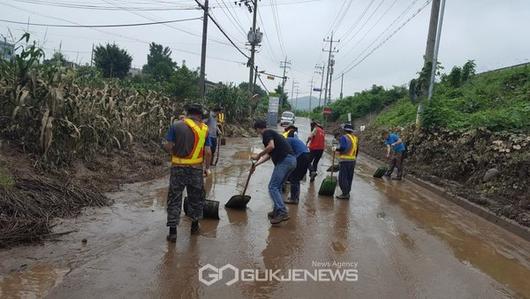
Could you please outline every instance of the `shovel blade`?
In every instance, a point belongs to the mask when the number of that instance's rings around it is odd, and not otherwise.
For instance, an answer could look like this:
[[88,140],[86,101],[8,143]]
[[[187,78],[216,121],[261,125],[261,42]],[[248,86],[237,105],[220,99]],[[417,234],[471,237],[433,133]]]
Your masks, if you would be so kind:
[[203,214],[204,218],[217,219],[217,220],[220,219],[219,216],[219,202],[217,201],[210,200],[206,200],[203,209]]
[[234,209],[238,209],[242,210],[246,209],[247,205],[251,198],[250,196],[246,195],[235,195],[230,198],[230,199],[225,205],[226,208]]

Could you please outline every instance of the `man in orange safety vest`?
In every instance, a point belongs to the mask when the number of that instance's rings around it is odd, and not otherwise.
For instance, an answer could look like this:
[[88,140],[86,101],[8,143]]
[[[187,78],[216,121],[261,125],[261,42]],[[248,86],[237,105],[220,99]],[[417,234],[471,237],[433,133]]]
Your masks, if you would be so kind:
[[189,202],[188,213],[192,220],[191,229],[191,234],[197,234],[199,231],[199,220],[202,216],[203,207],[205,199],[203,195],[204,185],[203,177],[208,175],[211,159],[210,141],[208,137],[208,127],[202,122],[203,109],[199,104],[194,104],[186,107],[187,116],[173,124],[168,131],[164,145],[164,149],[171,154],[171,173],[167,204],[167,225],[169,228],[169,234],[166,239],[171,242],[176,242],[177,232],[177,227],[179,223],[182,204],[182,193],[186,187]]

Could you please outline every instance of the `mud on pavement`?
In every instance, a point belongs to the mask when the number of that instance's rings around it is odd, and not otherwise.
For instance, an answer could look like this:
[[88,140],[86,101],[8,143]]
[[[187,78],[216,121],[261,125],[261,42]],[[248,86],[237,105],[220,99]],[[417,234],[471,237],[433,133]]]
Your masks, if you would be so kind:
[[[297,206],[289,206],[291,219],[278,227],[270,227],[266,214],[272,207],[266,189],[272,169],[271,163],[261,166],[251,180],[248,191],[252,198],[246,211],[225,210],[222,206],[231,196],[240,193],[248,170],[250,153],[261,145],[257,138],[249,139],[229,139],[222,151],[223,156],[207,183],[208,199],[221,201],[220,220],[202,220],[200,235],[190,237],[188,220],[183,216],[176,245],[166,243],[165,210],[168,178],[122,186],[121,191],[107,194],[116,202],[112,207],[86,210],[82,217],[62,221],[57,229],[76,229],[76,232],[40,246],[29,246],[0,251],[0,298],[223,298],[322,298],[326,297],[395,298],[486,298],[513,297],[530,298],[530,244],[432,193],[409,182],[375,180],[370,176],[377,165],[371,165],[360,157],[353,186],[353,196],[348,202],[317,196],[324,169],[331,165],[330,157],[325,154],[316,183],[302,182],[301,203]],[[301,128],[306,122],[299,120]]]

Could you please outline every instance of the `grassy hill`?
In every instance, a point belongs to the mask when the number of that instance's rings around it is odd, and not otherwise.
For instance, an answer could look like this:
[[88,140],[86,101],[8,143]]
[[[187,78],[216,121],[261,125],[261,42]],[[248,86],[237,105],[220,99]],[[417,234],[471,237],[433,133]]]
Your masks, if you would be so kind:
[[[524,131],[530,131],[530,67],[522,66],[516,68],[476,75],[461,84],[456,84],[447,79],[436,85],[435,94],[431,103],[426,104],[424,118],[424,126],[428,128],[445,128],[455,130],[462,130],[483,127],[493,131],[511,130]],[[378,126],[405,126],[415,122],[417,106],[407,98],[402,98],[379,115],[375,122]]]

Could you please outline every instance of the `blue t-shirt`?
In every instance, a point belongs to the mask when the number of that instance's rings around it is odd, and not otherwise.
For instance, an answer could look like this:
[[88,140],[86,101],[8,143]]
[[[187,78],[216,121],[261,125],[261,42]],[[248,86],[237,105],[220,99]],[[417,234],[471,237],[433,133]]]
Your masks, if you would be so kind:
[[[390,133],[385,141],[386,146],[387,145],[390,145],[398,141],[400,137],[396,134],[394,133]],[[401,153],[405,151],[405,145],[403,142],[399,144],[394,146],[391,146],[393,151],[397,153]]]
[[294,154],[294,156],[298,158],[298,157],[304,153],[309,153],[309,150],[305,144],[299,139],[295,136],[296,137],[288,137],[287,140],[293,150]]

